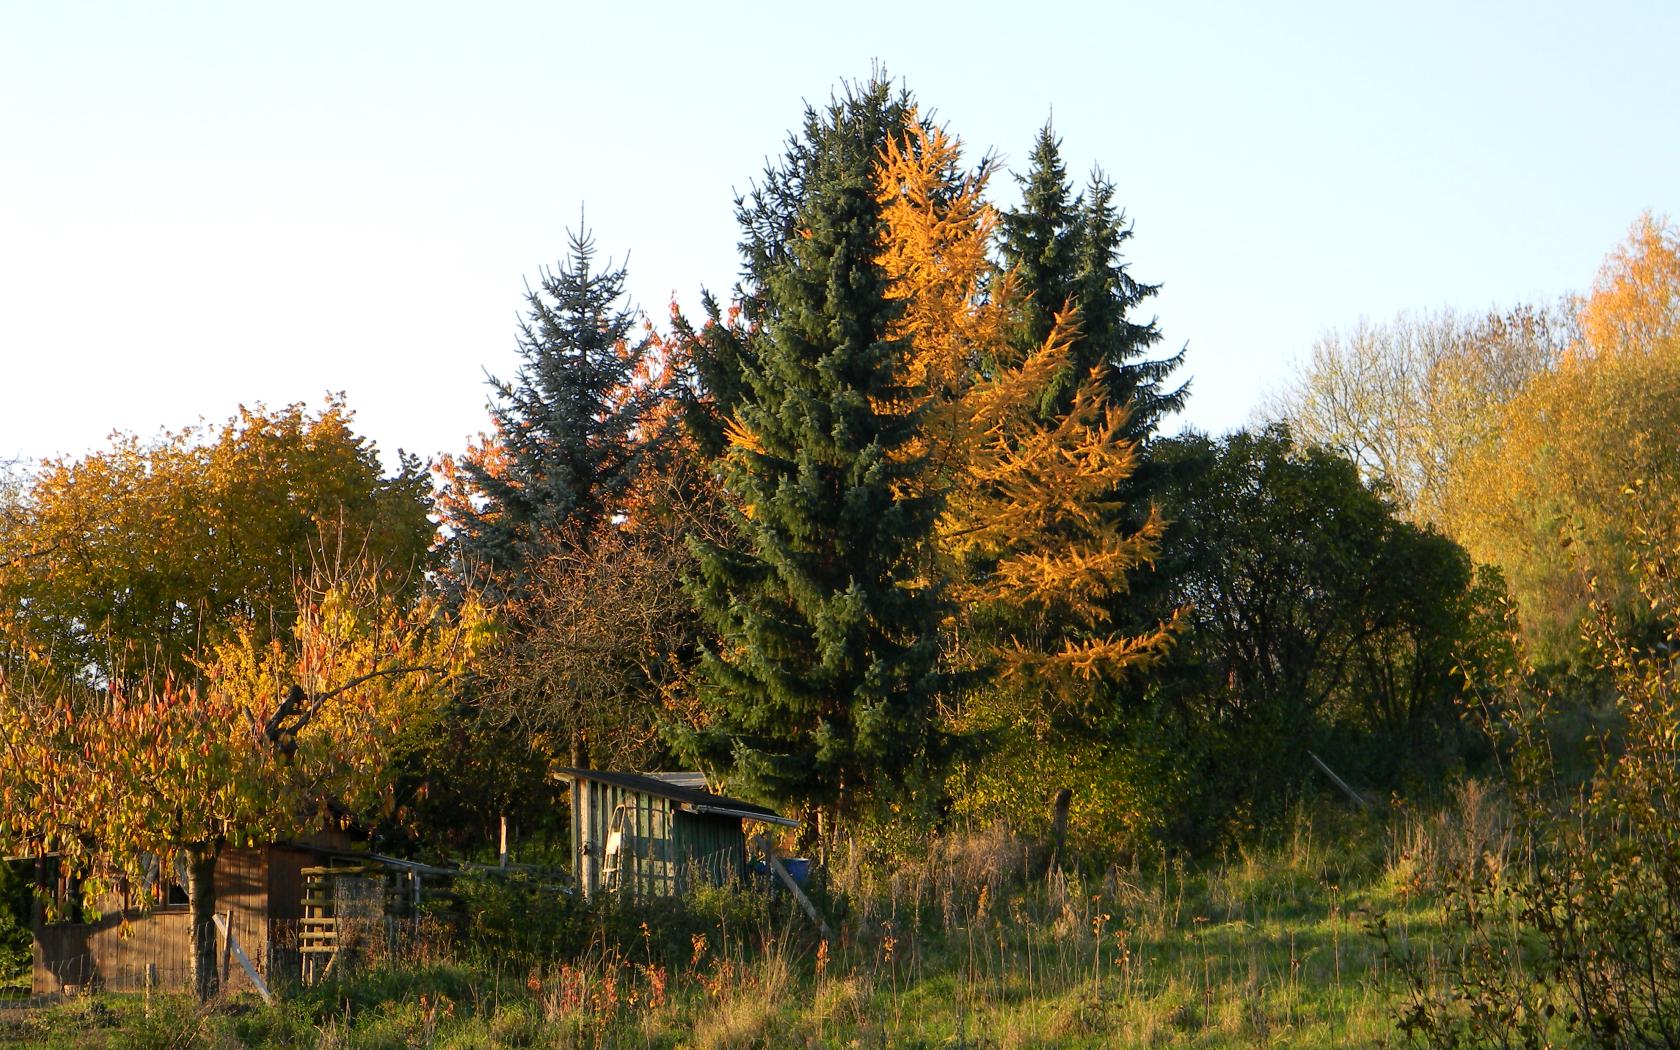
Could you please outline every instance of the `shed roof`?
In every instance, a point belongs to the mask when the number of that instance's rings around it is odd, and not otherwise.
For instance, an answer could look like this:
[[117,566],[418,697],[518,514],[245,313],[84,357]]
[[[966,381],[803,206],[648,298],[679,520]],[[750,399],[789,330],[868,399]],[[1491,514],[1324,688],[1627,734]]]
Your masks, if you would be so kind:
[[797,827],[798,821],[780,815],[768,808],[742,800],[683,785],[652,775],[569,767],[560,767],[554,773],[568,778],[590,780],[677,802],[681,807],[692,812],[708,812]]
[[643,774],[677,786],[706,791],[710,790],[708,780],[703,772],[695,771],[662,771]]

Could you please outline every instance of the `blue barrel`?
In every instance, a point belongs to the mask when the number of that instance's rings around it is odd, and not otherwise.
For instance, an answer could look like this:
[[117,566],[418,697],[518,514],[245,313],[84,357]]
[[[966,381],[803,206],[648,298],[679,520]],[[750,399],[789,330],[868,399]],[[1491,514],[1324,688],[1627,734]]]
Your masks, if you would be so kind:
[[801,886],[805,885],[808,877],[810,861],[806,858],[783,858],[782,863],[789,875],[795,883]]

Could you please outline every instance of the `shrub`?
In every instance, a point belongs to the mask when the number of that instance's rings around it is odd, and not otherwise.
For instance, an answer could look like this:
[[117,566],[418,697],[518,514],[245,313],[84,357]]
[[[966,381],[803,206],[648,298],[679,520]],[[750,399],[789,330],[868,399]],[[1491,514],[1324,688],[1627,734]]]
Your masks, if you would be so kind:
[[32,937],[29,927],[31,892],[29,883],[14,865],[0,863],[0,987],[26,979],[31,967]]
[[1589,634],[1614,685],[1620,723],[1613,734],[1600,738],[1596,765],[1583,784],[1571,785],[1559,772],[1551,742],[1553,704],[1547,694],[1513,675],[1488,706],[1489,728],[1506,746],[1515,840],[1527,845],[1513,869],[1493,849],[1459,859],[1451,915],[1464,949],[1438,986],[1417,958],[1399,952],[1412,992],[1401,1025],[1429,1046],[1548,1045],[1560,1029],[1600,1046],[1680,1046],[1680,733],[1680,588],[1666,561],[1673,540],[1647,533],[1640,582],[1650,609],[1669,626],[1666,638],[1651,646],[1628,641],[1604,605]]

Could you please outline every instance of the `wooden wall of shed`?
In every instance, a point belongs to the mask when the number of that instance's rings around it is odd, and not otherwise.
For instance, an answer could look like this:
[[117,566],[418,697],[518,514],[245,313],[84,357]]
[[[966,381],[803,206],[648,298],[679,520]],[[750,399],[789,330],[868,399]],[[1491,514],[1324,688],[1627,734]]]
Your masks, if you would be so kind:
[[301,954],[299,950],[299,932],[304,913],[303,901],[305,886],[303,869],[323,865],[323,858],[318,852],[276,845],[268,850],[268,925],[269,939],[267,957],[269,970],[264,976],[297,979],[301,974]]
[[[99,985],[109,990],[128,991],[144,989],[148,965],[154,965],[160,990],[185,990],[191,987],[191,916],[185,906],[157,908],[148,913],[139,911],[120,912],[120,898],[106,901],[107,910],[98,922],[36,925],[32,987],[36,995],[57,992],[65,985]],[[216,885],[218,914],[232,913],[232,928],[242,947],[260,972],[267,970],[270,944],[268,914],[269,887],[267,850],[225,850],[217,861]],[[236,962],[230,969],[230,988],[248,990],[250,983]]]
[[588,779],[574,779],[572,795],[574,810],[572,823],[573,869],[578,885],[586,895],[598,892],[605,886],[605,855],[614,809],[625,806],[625,829],[635,831],[638,849],[626,858],[622,884],[640,894],[657,896],[681,893],[696,877],[717,885],[743,876],[745,869],[745,838],[739,818],[681,812],[671,800]]
[[684,889],[698,881],[721,885],[744,878],[745,872],[745,836],[740,819],[716,814],[702,814],[679,812],[676,816],[674,832],[680,884]]
[[620,886],[644,895],[672,895],[678,891],[675,851],[672,839],[672,804],[669,800],[616,785],[585,779],[575,781],[573,825],[573,871],[579,887],[588,896],[605,887],[608,858],[605,851],[610,837],[614,812],[623,807],[623,830],[629,838],[628,847],[622,856]]

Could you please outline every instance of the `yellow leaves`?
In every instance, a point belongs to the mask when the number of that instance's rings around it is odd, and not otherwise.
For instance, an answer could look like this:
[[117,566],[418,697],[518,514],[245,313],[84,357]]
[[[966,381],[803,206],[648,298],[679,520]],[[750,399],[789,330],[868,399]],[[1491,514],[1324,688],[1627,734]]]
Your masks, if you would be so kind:
[[401,574],[423,553],[432,536],[422,500],[408,481],[382,478],[375,450],[350,431],[351,415],[340,400],[329,399],[321,409],[244,407],[222,426],[187,429],[143,443],[132,436],[115,435],[110,448],[81,458],[44,464],[24,493],[3,545],[28,551],[29,557],[0,561],[0,607],[29,607],[32,628],[43,635],[26,641],[78,671],[91,664],[112,677],[164,669],[180,673],[239,623],[267,625],[273,612],[289,608],[294,573],[316,562],[335,560],[343,550],[363,550]]
[[1680,335],[1680,231],[1667,220],[1646,212],[1632,227],[1626,240],[1606,257],[1595,281],[1592,294],[1582,306],[1579,319],[1587,352],[1600,354],[1625,352],[1648,353],[1673,346]]
[[736,417],[731,417],[726,421],[724,430],[726,439],[731,448],[764,456],[766,452],[758,435]]
[[1500,566],[1518,599],[1525,634],[1546,659],[1565,656],[1578,642],[1581,621],[1594,594],[1625,612],[1638,601],[1633,549],[1635,509],[1659,527],[1675,527],[1676,509],[1642,496],[1647,479],[1655,490],[1672,492],[1680,469],[1680,329],[1680,232],[1646,215],[1606,261],[1580,315],[1581,339],[1555,367],[1533,378],[1506,404],[1495,433],[1455,471],[1449,490],[1449,529],[1476,559]]
[[1032,638],[1013,637],[978,660],[1000,659],[1007,672],[1060,681],[1114,675],[1161,649],[1164,636],[1112,637],[1106,632],[1107,600],[1125,591],[1127,572],[1152,559],[1163,526],[1153,513],[1135,533],[1118,529],[1116,492],[1137,466],[1137,450],[1121,438],[1127,410],[1109,401],[1100,370],[1085,377],[1067,414],[1042,419],[1044,396],[1071,370],[1079,317],[1070,307],[1059,314],[1045,343],[1022,354],[1007,339],[1017,289],[1012,275],[993,275],[988,253],[998,215],[984,199],[988,170],[961,175],[961,145],[940,129],[927,129],[911,114],[901,139],[888,140],[877,169],[877,190],[885,230],[878,258],[903,309],[890,334],[908,345],[900,376],[910,394],[899,409],[922,413],[923,435],[906,451],[932,464],[920,483],[943,494],[946,508],[937,526],[940,555],[962,618],[985,616],[1037,623],[1041,630]]

